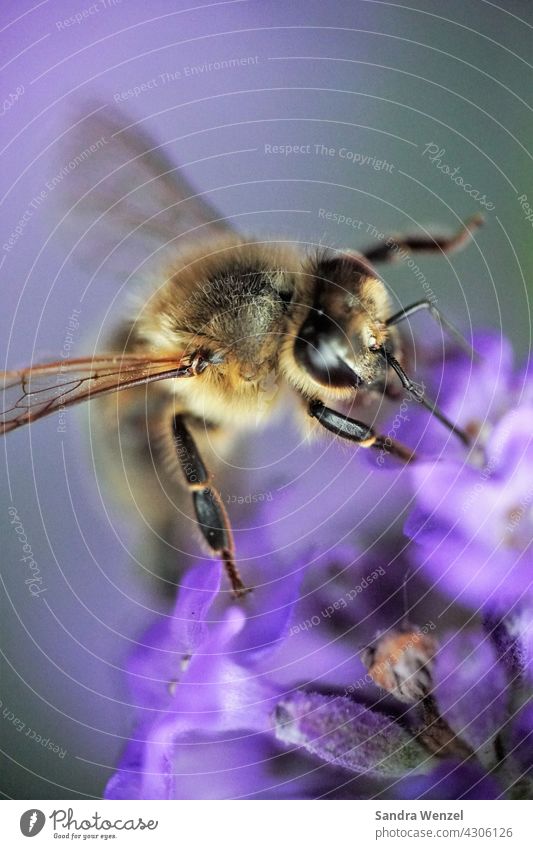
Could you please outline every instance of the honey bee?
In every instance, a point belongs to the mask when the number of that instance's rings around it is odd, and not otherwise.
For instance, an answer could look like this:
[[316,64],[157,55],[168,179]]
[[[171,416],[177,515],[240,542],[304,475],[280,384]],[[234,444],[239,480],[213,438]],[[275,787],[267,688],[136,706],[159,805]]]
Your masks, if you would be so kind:
[[[405,388],[468,445],[469,436],[447,419],[406,374],[398,324],[424,308],[453,336],[463,340],[432,303],[422,299],[394,314],[387,289],[375,270],[374,263],[395,261],[400,251],[448,252],[464,244],[481,221],[476,217],[465,223],[457,234],[449,238],[418,236],[394,237],[362,253],[323,249],[308,253],[284,241],[257,240],[239,235],[207,201],[197,195],[153,140],[118,114],[103,118],[92,120],[92,125],[122,164],[108,168],[109,175],[134,166],[141,177],[125,177],[114,199],[101,190],[97,204],[111,216],[111,225],[128,233],[146,233],[172,245],[179,234],[181,243],[169,253],[155,283],[155,288],[135,317],[122,323],[104,354],[3,373],[0,430],[5,433],[81,401],[107,396],[100,420],[105,436],[129,434],[129,451],[140,470],[138,484],[158,524],[174,520],[176,507],[161,488],[152,494],[145,471],[147,464],[155,468],[158,486],[162,478],[192,500],[196,522],[211,554],[223,561],[235,597],[247,592],[238,570],[231,526],[223,501],[203,458],[210,445],[223,457],[243,432],[261,423],[266,423],[277,408],[290,405],[306,430],[323,430],[362,447],[384,450],[405,463],[416,459],[410,448],[376,433],[374,429],[337,408],[367,393],[394,397],[393,372]],[[144,204],[149,198],[155,209],[153,216],[130,200],[140,194]]]

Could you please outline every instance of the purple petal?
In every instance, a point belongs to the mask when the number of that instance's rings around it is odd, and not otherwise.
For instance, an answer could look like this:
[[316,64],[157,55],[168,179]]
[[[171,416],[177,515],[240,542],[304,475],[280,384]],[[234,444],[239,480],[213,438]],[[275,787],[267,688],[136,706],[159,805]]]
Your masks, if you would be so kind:
[[199,731],[178,742],[174,750],[175,793],[179,799],[291,799],[314,798],[344,782],[345,776],[328,766],[321,765],[317,768],[310,768],[308,756],[281,751],[278,743],[268,735],[246,732],[236,732],[206,736]]
[[445,760],[427,775],[422,776],[418,775],[403,780],[396,789],[395,797],[399,799],[421,799],[444,800],[466,799],[479,800],[498,799],[501,795],[501,789],[495,780],[486,774],[480,764],[473,760],[466,763]]
[[107,783],[103,795],[103,799],[120,800],[132,800],[141,798],[142,769],[144,752],[144,742],[130,741],[127,745],[121,757],[117,770]]
[[[179,684],[172,706],[163,717],[152,724],[147,735],[143,761],[143,775],[140,798],[183,798],[184,793],[178,782],[179,772],[179,749],[181,741],[186,741],[200,729],[203,734],[212,735],[242,730],[261,734],[270,730],[270,715],[279,697],[279,692],[258,677],[213,654],[208,658],[200,658],[198,662],[193,658],[187,680]],[[250,751],[254,748],[256,736],[249,734]]]
[[[513,355],[510,343],[498,334],[490,332],[476,332],[473,341],[473,346],[480,358],[474,361],[459,349],[450,348],[448,341],[427,357],[429,364],[423,362],[411,376],[425,385],[427,394],[451,420],[464,428],[474,425],[489,428],[498,420],[513,403],[510,394]],[[464,449],[459,441],[440,423],[419,405],[407,399],[404,405],[404,417],[398,432],[394,427],[395,413],[381,430],[386,433],[392,430],[397,438],[413,447],[422,455],[439,455],[448,459],[463,460]]]
[[533,608],[529,605],[519,605],[513,610],[506,610],[503,614],[499,611],[487,617],[485,623],[485,627],[495,645],[500,661],[506,666],[511,684],[519,685],[525,677],[530,687],[533,682]]
[[497,759],[494,744],[495,737],[507,721],[507,682],[504,668],[499,662],[493,645],[481,630],[455,633],[444,640],[434,662],[434,694],[442,714],[456,734],[469,744],[486,766],[493,767]]
[[[531,598],[533,590],[531,583],[531,559],[526,554],[518,557],[506,551],[491,550],[479,541],[470,539],[457,532],[452,534],[447,528],[444,532],[435,517],[431,517],[421,533],[416,535],[416,543],[423,539],[423,544],[417,545],[412,549],[412,558],[431,581],[434,588],[450,597],[454,603],[471,606],[475,610],[500,610],[502,605],[513,606],[517,601]],[[425,523],[423,516],[419,513],[416,518]],[[408,529],[413,530],[414,522],[410,522]]]
[[177,649],[185,653],[192,654],[201,646],[207,637],[208,629],[206,622],[207,613],[219,591],[221,580],[221,562],[211,560],[187,572],[181,582],[174,614],[170,621],[170,630]]
[[530,435],[533,410],[521,409],[506,415],[498,424],[487,443],[487,459],[482,469],[447,461],[413,464],[412,479],[417,505],[405,526],[405,532],[421,547],[417,558],[425,570],[440,583],[439,587],[453,596],[476,606],[512,605],[516,602],[533,596],[533,579],[530,566],[533,549],[532,491],[531,482],[533,474],[533,440]]
[[510,752],[511,756],[520,766],[521,772],[531,778],[533,778],[533,702],[523,707],[516,717],[513,724],[513,730],[510,743]]
[[202,644],[208,635],[207,613],[217,595],[221,578],[221,566],[218,562],[208,561],[186,573],[179,591],[173,613],[169,615],[160,615],[159,621],[142,636],[128,661],[128,675],[127,684],[135,702],[144,707],[161,707],[169,701],[169,684],[179,679],[191,656]]
[[234,638],[229,649],[240,664],[253,663],[270,654],[287,635],[295,606],[298,600],[303,573],[299,569],[292,572],[286,570],[287,574],[280,576],[255,591],[247,602],[247,619],[242,631]]

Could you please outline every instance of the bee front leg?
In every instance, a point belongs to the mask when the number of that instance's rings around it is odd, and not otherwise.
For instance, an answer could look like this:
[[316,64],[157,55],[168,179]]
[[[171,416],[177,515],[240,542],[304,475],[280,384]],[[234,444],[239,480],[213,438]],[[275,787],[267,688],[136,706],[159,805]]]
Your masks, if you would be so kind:
[[324,428],[338,436],[358,444],[362,447],[374,449],[388,453],[406,463],[416,461],[416,455],[411,449],[392,439],[375,433],[372,427],[342,414],[325,406],[321,401],[315,400],[310,402],[308,409],[309,415],[317,420]]
[[464,337],[431,301],[427,299],[423,299],[403,308],[385,321],[385,325],[388,327],[396,326],[422,310],[426,310],[431,316],[456,342],[463,350],[466,354],[474,359],[479,359],[479,357],[470,344]]
[[228,516],[219,493],[210,481],[210,476],[199,452],[193,437],[185,422],[185,416],[178,414],[173,417],[172,427],[174,444],[179,463],[192,496],[196,517],[203,536],[213,553],[219,556],[223,562],[235,597],[240,598],[248,592],[239,574],[235,561],[235,554],[233,538]]
[[437,253],[450,253],[462,247],[472,239],[472,231],[482,225],[484,219],[480,214],[476,214],[466,221],[456,233],[449,237],[415,235],[411,236],[389,236],[384,243],[363,251],[363,255],[370,263],[390,263],[401,259],[401,254],[418,252]]

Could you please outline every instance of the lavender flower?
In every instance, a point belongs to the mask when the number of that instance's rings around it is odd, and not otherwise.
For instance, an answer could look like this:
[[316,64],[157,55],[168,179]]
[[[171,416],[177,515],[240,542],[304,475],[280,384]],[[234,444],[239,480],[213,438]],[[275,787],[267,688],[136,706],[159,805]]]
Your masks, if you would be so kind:
[[[533,687],[526,660],[530,631],[519,624],[529,621],[527,616],[487,623],[486,628],[454,633],[437,649],[432,637],[421,638],[418,628],[410,640],[402,630],[399,643],[390,632],[377,638],[383,651],[364,652],[373,679],[402,700],[396,702],[367,687],[367,691],[335,687],[334,660],[344,667],[343,657],[349,659],[352,670],[362,667],[347,638],[343,647],[331,648],[331,634],[323,622],[314,628],[316,640],[295,646],[294,615],[300,606],[298,581],[282,581],[269,596],[267,617],[257,608],[246,613],[235,604],[218,617],[220,568],[213,564],[200,566],[187,575],[172,614],[150,630],[128,666],[132,694],[138,704],[139,724],[106,791],[107,798],[301,798],[384,793],[390,796],[431,795],[437,787],[445,798],[530,794],[532,716],[528,703]],[[302,660],[312,663],[323,651],[327,672],[307,681]],[[386,675],[384,660],[391,663]]]
[[[187,575],[173,614],[149,631],[129,664],[130,689],[138,705],[139,720],[134,737],[127,745],[117,771],[108,784],[106,798],[189,798],[197,794],[203,797],[315,797],[347,783],[344,771],[386,777],[426,768],[427,752],[392,716],[383,711],[369,711],[364,704],[343,696],[323,696],[297,688],[296,680],[305,670],[294,656],[289,624],[298,595],[298,583],[285,580],[268,597],[269,614],[250,610],[247,618],[238,605],[230,606],[220,618],[209,618],[219,605],[220,568],[216,564],[202,565]],[[334,660],[342,662],[343,651],[329,647],[326,642],[323,661],[331,678]],[[303,756],[306,751],[326,760],[327,770]],[[310,739],[314,729],[319,738],[326,727],[329,739]],[[307,661],[312,663],[314,652],[306,642]],[[218,770],[213,766],[213,748],[219,753]],[[282,680],[292,668],[290,689]],[[205,776],[205,784],[197,784],[198,772]],[[276,651],[278,658],[274,665],[270,659]],[[351,667],[357,666],[351,651]]]
[[[433,695],[443,717],[453,731],[472,750],[472,757],[459,762],[442,763],[427,779],[407,783],[402,786],[403,797],[448,798],[533,798],[533,713],[531,709],[533,693],[533,678],[524,662],[531,633],[517,631],[515,617],[511,615],[496,622],[487,622],[484,629],[476,628],[467,633],[457,632],[444,641],[435,661]],[[456,797],[446,795],[451,787],[455,788]],[[531,624],[531,611],[527,612],[527,620]]]
[[[341,763],[347,770],[403,778],[384,789],[398,798],[531,798],[533,794],[533,680],[526,678],[501,655],[490,631],[479,629],[448,634],[438,652],[425,640],[426,656],[424,664],[420,662],[422,644],[419,631],[415,629],[407,643],[405,631],[380,637],[379,642],[401,646],[390,654],[391,675],[372,672],[377,660],[373,655],[369,671],[377,680],[403,701],[412,701],[414,710],[393,720],[382,713],[379,705],[367,710],[345,698],[329,698],[322,695],[297,693],[284,700],[278,708],[278,737],[288,743],[296,743],[327,762]],[[501,625],[513,631],[513,623],[507,620]],[[378,738],[383,751],[374,743]]]
[[[404,437],[429,459],[406,470],[383,466],[379,472],[369,467],[366,452],[343,453],[335,445],[316,449],[305,469],[286,466],[295,484],[276,490],[272,480],[258,474],[257,491],[276,491],[276,496],[256,509],[251,529],[235,527],[243,571],[256,591],[243,602],[229,604],[220,588],[220,567],[213,562],[201,563],[185,575],[174,609],[159,620],[143,638],[128,665],[128,682],[137,713],[137,727],[106,790],[107,798],[489,798],[533,796],[533,626],[530,571],[531,548],[529,491],[533,459],[529,436],[533,397],[531,373],[513,373],[509,346],[486,334],[475,342],[484,358],[472,365],[463,355],[452,355],[438,400],[447,414],[478,439],[470,455],[435,421],[414,410]],[[402,582],[413,562],[421,567],[408,583],[426,625],[418,628],[404,622]],[[396,519],[413,503],[406,530],[415,542],[408,559]],[[474,625],[464,606],[443,599],[441,593],[484,610],[484,626]]]
[[410,474],[416,504],[406,523],[405,532],[417,544],[416,561],[441,591],[445,591],[457,602],[487,608],[502,604],[510,605],[525,597],[531,597],[533,578],[531,568],[533,551],[533,444],[531,437],[531,423],[533,411],[533,377],[530,371],[512,372],[509,345],[487,334],[475,340],[482,359],[472,365],[464,355],[457,354],[445,372],[446,380],[438,400],[449,417],[478,438],[469,457],[454,437],[448,434],[435,422],[429,422],[420,437],[419,454],[437,452],[437,458],[413,465]]
[[236,741],[243,732],[248,733],[248,744],[253,750],[255,737],[268,730],[270,714],[281,695],[255,667],[259,659],[268,654],[283,631],[285,619],[290,611],[290,603],[280,598],[279,613],[275,625],[266,628],[259,642],[253,619],[246,620],[243,610],[234,604],[219,618],[207,619],[220,587],[220,565],[211,563],[189,572],[180,591],[174,614],[165,618],[149,632],[131,660],[129,671],[131,690],[139,705],[140,719],[135,738],[127,746],[117,773],[110,781],[106,791],[107,798],[176,798],[184,793],[178,784],[180,745],[195,742],[200,753],[207,734],[215,740],[229,734]]

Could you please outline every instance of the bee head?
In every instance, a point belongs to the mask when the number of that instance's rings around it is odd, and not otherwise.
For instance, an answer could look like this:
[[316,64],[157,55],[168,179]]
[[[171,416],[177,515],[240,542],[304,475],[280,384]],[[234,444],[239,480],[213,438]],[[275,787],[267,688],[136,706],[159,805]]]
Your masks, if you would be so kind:
[[310,260],[305,272],[311,282],[311,304],[297,334],[294,351],[296,362],[314,382],[329,390],[339,390],[344,394],[362,384],[370,384],[384,378],[384,359],[376,353],[388,345],[388,331],[383,320],[389,312],[388,297],[384,286],[368,263],[361,257],[348,253],[336,255],[323,254]]

